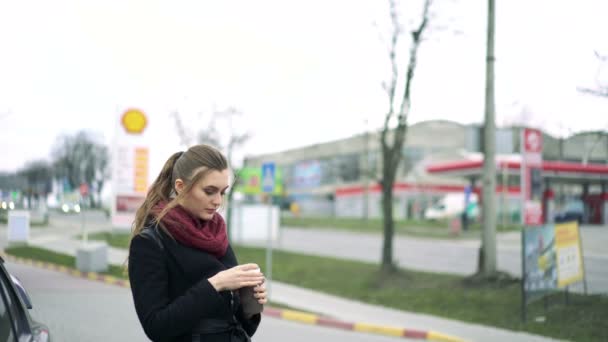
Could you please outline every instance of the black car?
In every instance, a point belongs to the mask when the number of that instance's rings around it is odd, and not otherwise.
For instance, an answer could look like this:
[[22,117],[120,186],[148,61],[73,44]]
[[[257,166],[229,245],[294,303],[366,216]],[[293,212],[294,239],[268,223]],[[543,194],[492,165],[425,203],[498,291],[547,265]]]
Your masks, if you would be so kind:
[[3,258],[0,255],[0,342],[46,342],[50,341],[49,329],[44,325],[32,319],[28,311],[32,307],[30,299],[25,289],[17,278],[11,275],[5,267]]

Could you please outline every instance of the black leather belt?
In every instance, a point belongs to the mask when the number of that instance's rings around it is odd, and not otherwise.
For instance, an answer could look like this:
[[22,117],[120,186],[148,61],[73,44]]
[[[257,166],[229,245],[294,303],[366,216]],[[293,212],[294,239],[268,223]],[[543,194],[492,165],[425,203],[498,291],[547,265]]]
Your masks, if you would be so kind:
[[233,321],[214,319],[207,319],[201,320],[192,332],[192,342],[201,342],[201,335],[225,333],[230,332],[230,342],[250,342],[251,340],[247,333],[244,330],[239,322],[234,317]]

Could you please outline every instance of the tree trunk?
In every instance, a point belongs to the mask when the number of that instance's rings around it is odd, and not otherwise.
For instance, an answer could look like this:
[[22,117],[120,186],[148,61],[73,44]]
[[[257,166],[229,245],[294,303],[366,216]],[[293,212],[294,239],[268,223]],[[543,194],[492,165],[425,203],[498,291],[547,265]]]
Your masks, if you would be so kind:
[[392,272],[396,269],[392,259],[393,253],[393,238],[394,232],[393,209],[393,196],[392,181],[388,181],[389,184],[382,186],[383,196],[382,202],[383,212],[384,238],[382,254],[382,270],[386,272]]

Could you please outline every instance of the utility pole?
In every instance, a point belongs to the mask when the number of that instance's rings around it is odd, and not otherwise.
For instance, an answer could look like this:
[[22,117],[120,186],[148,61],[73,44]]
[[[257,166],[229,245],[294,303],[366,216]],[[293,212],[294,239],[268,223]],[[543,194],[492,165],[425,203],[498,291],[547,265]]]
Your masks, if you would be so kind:
[[363,205],[363,209],[364,219],[367,221],[369,217],[369,182],[371,170],[369,156],[369,136],[368,121],[369,120],[365,119],[365,137],[364,142],[365,146],[364,151],[365,149],[364,156],[365,161],[364,164],[364,188]]
[[494,51],[495,15],[495,0],[488,0],[487,42],[486,65],[485,119],[484,130],[484,152],[483,175],[483,212],[482,222],[483,226],[482,235],[482,243],[479,270],[483,275],[488,276],[495,274],[497,269],[496,254],[496,226],[495,203],[496,176],[495,153],[495,110],[494,87],[494,64],[495,60]]

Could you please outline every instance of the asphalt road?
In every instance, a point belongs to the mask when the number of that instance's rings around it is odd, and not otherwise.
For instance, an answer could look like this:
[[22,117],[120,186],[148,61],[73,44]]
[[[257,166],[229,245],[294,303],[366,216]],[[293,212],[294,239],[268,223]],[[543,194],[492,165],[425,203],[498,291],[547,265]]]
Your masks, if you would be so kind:
[[[74,277],[62,273],[14,263],[7,262],[6,266],[9,271],[20,279],[28,291],[33,303],[32,317],[48,325],[54,342],[71,341],[103,342],[138,341],[148,341],[139,324],[133,306],[130,291],[127,289]],[[298,323],[268,317],[264,317],[263,322],[253,339],[255,341],[281,342],[285,341],[296,342],[314,341],[319,342],[349,341],[356,342],[381,342],[404,341],[404,338],[394,338],[377,335],[366,334]]]

